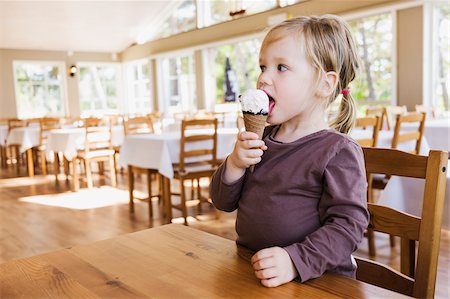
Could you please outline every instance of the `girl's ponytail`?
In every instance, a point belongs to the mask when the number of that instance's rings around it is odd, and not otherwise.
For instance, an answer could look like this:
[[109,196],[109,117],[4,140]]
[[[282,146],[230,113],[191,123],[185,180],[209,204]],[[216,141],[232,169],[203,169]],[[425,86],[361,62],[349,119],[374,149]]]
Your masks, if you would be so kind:
[[345,88],[342,92],[342,97],[341,102],[339,107],[339,111],[336,117],[331,124],[331,127],[340,132],[346,134],[353,128],[355,122],[356,116],[356,102],[351,93],[349,88]]

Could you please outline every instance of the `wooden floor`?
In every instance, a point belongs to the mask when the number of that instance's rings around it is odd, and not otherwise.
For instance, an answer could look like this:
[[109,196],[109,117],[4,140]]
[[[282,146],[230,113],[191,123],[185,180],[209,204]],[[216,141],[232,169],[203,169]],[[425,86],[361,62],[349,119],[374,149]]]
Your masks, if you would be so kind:
[[[91,190],[83,189],[76,193],[70,192],[70,187],[61,176],[59,185],[55,184],[54,176],[46,176],[38,175],[33,178],[23,177],[17,178],[12,168],[0,169],[0,263],[10,260],[38,254],[70,246],[89,243],[99,240],[160,225],[160,218],[157,212],[153,221],[149,221],[147,203],[137,202],[134,215],[129,213],[127,199],[127,175],[119,175],[118,188],[106,187],[97,187]],[[216,212],[210,207],[204,206],[204,214],[194,218],[190,216],[190,226],[231,239],[236,239],[236,234],[234,229],[235,213],[220,213],[220,217],[216,220]],[[450,298],[450,232],[443,230],[440,253],[436,292],[436,298]],[[380,234],[377,238],[377,260],[398,269],[399,261],[399,248],[390,248],[388,239]],[[365,239],[355,254],[367,258],[367,243]],[[146,190],[145,177],[137,178],[137,189]],[[158,211],[158,204],[155,198],[153,202],[154,211]],[[99,186],[104,180],[97,180],[94,185]],[[174,218],[181,215],[174,210]],[[181,217],[174,222],[181,221]]]

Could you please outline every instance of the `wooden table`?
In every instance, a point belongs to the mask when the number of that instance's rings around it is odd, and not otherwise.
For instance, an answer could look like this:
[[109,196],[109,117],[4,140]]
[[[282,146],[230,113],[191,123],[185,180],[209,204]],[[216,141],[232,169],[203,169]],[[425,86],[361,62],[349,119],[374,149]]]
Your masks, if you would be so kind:
[[349,298],[388,298],[405,297],[396,293],[341,276],[333,274],[326,274],[322,277],[303,284],[292,282],[276,288],[265,288],[254,275],[248,260],[250,253],[244,249],[239,251],[233,241],[177,224],[171,224],[85,245],[73,247],[13,261],[0,265],[0,297],[5,298],[164,298]]

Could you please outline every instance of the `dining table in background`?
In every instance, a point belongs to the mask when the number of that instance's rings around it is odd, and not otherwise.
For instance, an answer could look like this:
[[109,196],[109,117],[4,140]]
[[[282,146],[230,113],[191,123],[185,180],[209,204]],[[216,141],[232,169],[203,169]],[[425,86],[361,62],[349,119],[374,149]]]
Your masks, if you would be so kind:
[[[48,137],[46,147],[47,154],[54,154],[54,168],[56,180],[58,180],[57,176],[59,171],[59,162],[58,153],[62,153],[65,160],[70,161],[77,155],[77,151],[83,148],[85,144],[85,128],[81,127],[63,127],[65,128],[52,130],[48,133]],[[112,127],[111,140],[113,146],[117,147],[122,144],[124,137],[124,131],[123,126],[119,125]]]
[[292,282],[273,288],[264,287],[255,276],[249,258],[252,253],[244,248],[237,247],[234,241],[178,224],[169,224],[84,245],[74,246],[40,255],[11,261],[0,265],[0,293],[3,298],[162,298],[410,298],[397,293],[333,273],[326,273],[322,276],[304,283]]
[[31,125],[31,126],[13,128],[9,132],[6,143],[7,146],[12,145],[20,145],[19,149],[20,153],[26,153],[27,161],[27,166],[28,174],[30,177],[34,176],[34,169],[32,148],[40,145],[40,126]]
[[[445,150],[450,152],[450,116],[445,118],[433,119],[426,119],[424,127],[424,136],[427,140],[430,148],[432,149]],[[417,129],[417,124],[411,123],[403,123],[402,126],[402,130],[406,131],[413,130]]]
[[[145,169],[149,169],[158,170],[162,183],[162,190],[164,209],[165,207],[166,222],[170,222],[172,216],[170,201],[170,179],[174,177],[173,164],[179,162],[180,151],[181,131],[166,131],[158,134],[138,134],[125,136],[120,150],[120,154],[118,164],[124,167],[133,166]],[[238,132],[238,128],[219,128],[217,131],[217,159],[224,159],[233,149]],[[195,148],[188,148],[189,151]],[[201,146],[201,142],[196,143]]]

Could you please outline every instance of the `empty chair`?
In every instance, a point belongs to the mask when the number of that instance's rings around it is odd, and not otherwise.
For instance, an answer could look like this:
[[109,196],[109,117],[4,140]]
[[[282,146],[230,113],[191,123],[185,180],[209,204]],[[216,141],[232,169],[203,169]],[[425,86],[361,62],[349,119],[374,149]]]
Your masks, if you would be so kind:
[[[356,258],[358,266],[357,271],[357,279],[369,283],[404,294],[420,298],[434,298],[442,217],[443,212],[448,153],[441,151],[430,151],[429,156],[420,156],[392,149],[363,148],[369,187],[370,187],[372,174],[379,174],[403,176],[424,179],[425,183],[421,216],[415,216],[384,206],[378,205],[369,199],[368,208],[370,215],[370,221],[369,226],[372,230],[397,236],[401,238],[401,264],[399,272],[377,262],[361,258]],[[416,256],[416,242],[418,242],[417,258]]]
[[111,131],[109,126],[98,126],[102,123],[100,119],[92,118],[85,118],[83,120],[85,132],[85,139],[84,148],[78,152],[76,157],[73,160],[73,167],[72,171],[73,177],[73,187],[75,191],[79,189],[79,183],[77,173],[77,162],[79,161],[83,163],[85,169],[88,188],[92,188],[93,184],[92,176],[91,161],[100,162],[108,161],[109,165],[111,182],[112,186],[116,186],[116,174],[114,162],[114,156],[115,152],[112,146],[111,137]]
[[386,107],[377,106],[375,107],[367,107],[365,112],[366,114],[366,116],[379,116],[380,118],[380,129],[383,129],[384,124],[386,124],[386,129],[389,130],[390,130],[391,127],[387,113]]
[[367,147],[375,147],[377,146],[378,138],[379,133],[381,124],[381,117],[377,116],[374,116],[370,117],[365,117],[357,118],[355,124],[355,128],[361,128],[365,130],[369,129],[370,127],[372,131],[372,135],[369,139],[369,137],[355,139],[360,144],[360,146]]
[[154,133],[154,127],[152,119],[150,116],[139,116],[135,117],[130,117],[125,119],[124,122],[124,129],[125,135],[139,134],[144,133]]
[[439,116],[439,110],[438,108],[434,106],[416,105],[415,106],[415,111],[421,113],[419,112],[424,112],[431,118],[438,118]]
[[[415,113],[401,114],[397,115],[396,120],[394,131],[394,135],[392,141],[391,148],[396,149],[400,143],[409,142],[413,141],[415,144],[414,149],[408,151],[415,154],[419,154],[424,130],[424,126],[426,117],[426,113],[422,112],[420,113]],[[414,131],[402,132],[401,129],[403,123],[417,123],[417,130]]]
[[[185,225],[187,225],[187,199],[184,184],[185,180],[197,180],[198,183],[201,178],[210,178],[214,172],[218,164],[217,157],[217,132],[218,122],[216,118],[211,119],[201,119],[183,120],[181,127],[180,156],[178,164],[174,165],[174,178],[180,181],[180,193],[171,193],[180,196],[180,204],[173,204],[171,199],[171,207],[181,210],[184,220]],[[197,185],[197,197],[199,208],[201,203],[209,200],[202,197],[199,182]]]
[[44,117],[39,119],[40,131],[40,144],[35,149],[38,154],[41,166],[41,171],[43,175],[47,174],[46,146],[49,132],[56,129],[60,128],[60,119],[52,117]]

